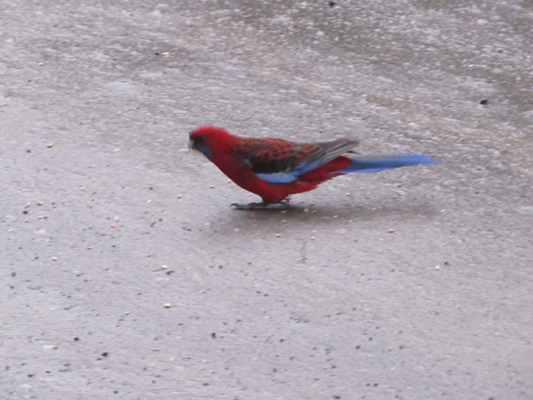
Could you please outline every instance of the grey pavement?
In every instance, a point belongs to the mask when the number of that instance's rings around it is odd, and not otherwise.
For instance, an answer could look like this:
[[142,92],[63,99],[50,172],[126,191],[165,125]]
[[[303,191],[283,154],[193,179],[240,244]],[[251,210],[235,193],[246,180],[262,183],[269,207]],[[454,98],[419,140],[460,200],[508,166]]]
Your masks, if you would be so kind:
[[[533,399],[533,242],[533,95],[533,7],[530,1],[270,1],[4,1],[0,2],[0,370],[0,399],[494,399]],[[322,141],[344,136],[359,139],[359,153],[427,153],[439,158],[441,164],[335,178],[311,192],[293,196],[289,210],[234,211],[228,205],[259,200],[232,183],[201,154],[187,151],[188,131],[203,124],[219,125],[238,135],[282,138],[295,141]]]

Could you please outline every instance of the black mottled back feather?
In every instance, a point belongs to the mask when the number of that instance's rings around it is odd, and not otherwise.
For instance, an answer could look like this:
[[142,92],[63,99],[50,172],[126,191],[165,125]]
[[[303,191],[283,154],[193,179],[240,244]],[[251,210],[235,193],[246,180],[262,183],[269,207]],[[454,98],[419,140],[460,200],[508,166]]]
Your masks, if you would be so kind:
[[247,139],[243,143],[242,151],[246,161],[252,165],[252,171],[255,173],[288,173],[292,171],[303,163],[312,164],[318,164],[313,168],[316,168],[327,163],[340,155],[347,152],[357,145],[357,141],[345,139],[338,139],[333,141],[310,144],[304,143],[296,143],[278,139]]

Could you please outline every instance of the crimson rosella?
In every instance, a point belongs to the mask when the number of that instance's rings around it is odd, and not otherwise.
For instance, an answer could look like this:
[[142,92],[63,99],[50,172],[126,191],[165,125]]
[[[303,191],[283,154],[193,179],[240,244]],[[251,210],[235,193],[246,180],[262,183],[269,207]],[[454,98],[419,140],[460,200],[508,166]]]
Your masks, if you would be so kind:
[[201,126],[190,133],[189,147],[202,153],[236,184],[247,190],[260,196],[264,202],[245,205],[231,204],[238,209],[249,209],[265,207],[270,204],[285,202],[289,195],[308,191],[316,188],[319,184],[336,176],[348,173],[357,173],[374,172],[406,166],[422,164],[435,164],[436,162],[431,156],[419,154],[373,155],[344,155],[358,144],[357,140],[344,139],[315,143],[295,143],[281,139],[271,138],[260,139],[235,136],[221,128],[210,126]]

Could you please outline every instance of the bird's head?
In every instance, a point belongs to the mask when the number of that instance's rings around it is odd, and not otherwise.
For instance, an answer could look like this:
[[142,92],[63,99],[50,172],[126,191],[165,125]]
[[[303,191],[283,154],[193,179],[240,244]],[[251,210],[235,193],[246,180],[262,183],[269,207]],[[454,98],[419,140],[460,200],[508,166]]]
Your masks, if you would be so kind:
[[220,148],[226,143],[231,136],[228,132],[221,128],[210,126],[202,126],[190,132],[189,137],[189,149],[194,149],[204,154],[208,159],[212,159],[213,150]]

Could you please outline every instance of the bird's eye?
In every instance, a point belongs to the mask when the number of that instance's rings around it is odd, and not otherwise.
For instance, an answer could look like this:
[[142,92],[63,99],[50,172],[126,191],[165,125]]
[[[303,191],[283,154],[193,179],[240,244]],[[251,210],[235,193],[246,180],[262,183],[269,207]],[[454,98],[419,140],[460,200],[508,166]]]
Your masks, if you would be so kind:
[[205,144],[206,142],[206,136],[204,135],[202,135],[198,137],[196,141],[199,144]]

